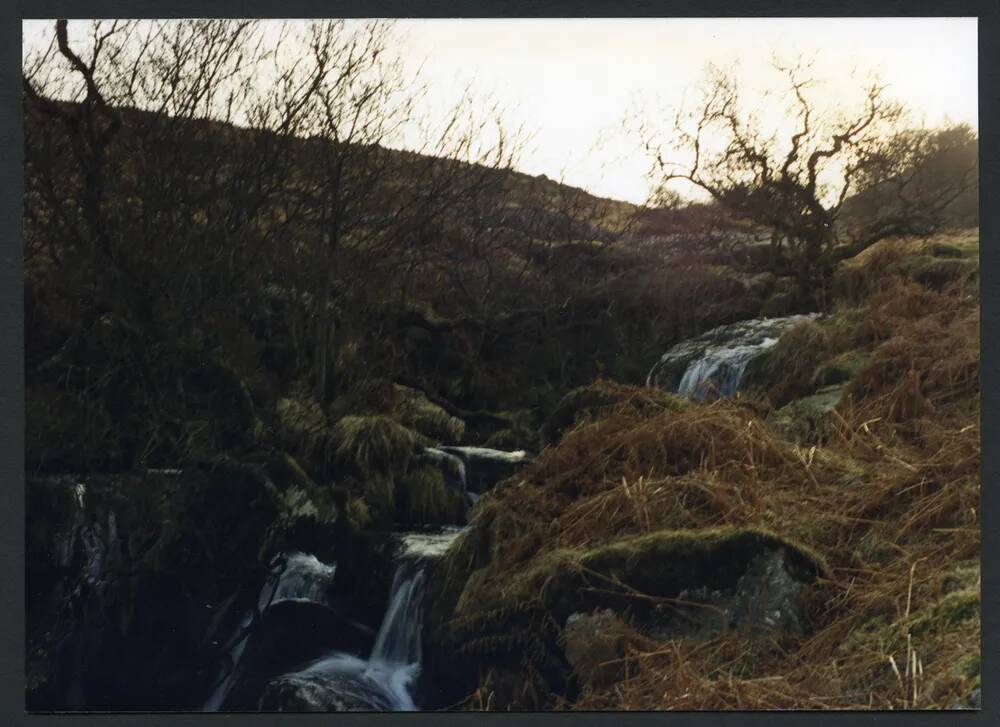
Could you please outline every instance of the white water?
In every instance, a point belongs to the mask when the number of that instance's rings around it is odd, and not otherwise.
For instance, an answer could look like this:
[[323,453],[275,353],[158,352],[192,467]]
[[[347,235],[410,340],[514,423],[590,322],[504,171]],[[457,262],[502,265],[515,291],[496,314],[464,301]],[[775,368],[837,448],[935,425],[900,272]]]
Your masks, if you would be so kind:
[[669,349],[651,369],[647,377],[647,385],[661,386],[689,398],[701,399],[711,395],[731,397],[736,395],[748,365],[754,358],[775,345],[782,334],[797,323],[815,318],[818,314],[806,314],[777,318],[750,319],[718,327],[693,338],[680,342]]
[[752,344],[717,347],[707,349],[700,358],[693,361],[685,371],[678,387],[678,393],[690,398],[701,398],[710,393],[714,393],[724,397],[731,397],[736,394],[748,363],[757,355],[777,343],[777,338],[766,337],[762,340]]
[[318,560],[314,555],[294,552],[287,555],[284,569],[281,573],[273,595],[269,599],[271,604],[283,601],[304,601],[325,604],[332,590],[337,565],[328,565]]
[[335,651],[315,661],[303,670],[281,677],[283,683],[294,686],[299,698],[317,709],[327,709],[339,702],[345,702],[356,708],[390,711],[417,711],[411,691],[420,672],[421,650],[421,605],[425,575],[423,563],[405,560],[397,567],[388,607],[369,658],[365,660],[343,652]]
[[[409,533],[400,537],[401,553],[392,584],[388,605],[368,660],[340,651],[333,651],[296,671],[271,681],[294,693],[295,703],[316,711],[342,710],[414,711],[418,709],[413,692],[421,668],[422,648],[421,644],[422,604],[428,564],[443,555],[461,532],[462,528],[446,528],[436,533]],[[288,584],[297,583],[296,593],[314,595],[324,592],[306,584],[311,577],[324,581],[333,574],[333,567],[323,565],[310,556],[297,554],[294,577],[289,576]],[[280,581],[274,598],[283,591]],[[288,569],[294,561],[289,556]]]

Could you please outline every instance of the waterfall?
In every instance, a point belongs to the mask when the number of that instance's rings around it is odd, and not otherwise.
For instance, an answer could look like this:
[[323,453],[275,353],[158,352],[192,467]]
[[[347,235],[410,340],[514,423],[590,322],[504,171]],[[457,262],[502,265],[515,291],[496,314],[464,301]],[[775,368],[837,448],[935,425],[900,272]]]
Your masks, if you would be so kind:
[[[269,594],[268,602],[272,604],[285,600],[310,602],[324,604],[332,590],[337,565],[327,565],[318,560],[314,555],[294,552],[286,556],[284,568],[281,572],[272,594]],[[266,601],[261,607],[267,606]]]
[[691,362],[685,371],[678,386],[678,393],[690,398],[702,398],[711,393],[730,398],[736,394],[748,363],[757,355],[777,343],[777,338],[766,337],[758,343],[706,349],[701,357]]
[[420,662],[421,654],[420,631],[420,610],[425,576],[422,564],[403,561],[397,568],[392,587],[389,606],[377,636],[369,661],[371,662],[404,664]]
[[334,651],[315,661],[302,670],[282,676],[270,686],[271,691],[295,695],[295,705],[313,710],[332,711],[352,710],[415,711],[417,707],[411,691],[420,671],[421,649],[421,604],[425,574],[425,564],[419,561],[405,560],[398,565],[394,578],[388,607],[369,658],[365,661],[345,652]]
[[717,327],[700,335],[677,344],[667,351],[651,369],[647,378],[647,385],[654,385],[690,398],[700,399],[712,395],[731,397],[737,393],[748,365],[753,359],[776,344],[782,333],[798,323],[815,318],[816,313],[778,318],[752,319]]
[[[414,692],[421,668],[422,604],[428,569],[431,563],[442,556],[463,529],[444,528],[435,533],[410,533],[399,536],[400,549],[386,611],[367,659],[339,650],[333,650],[292,671],[273,678],[265,686],[258,705],[260,709],[270,711],[413,711],[419,709]],[[325,565],[311,555],[295,553],[285,556],[285,568],[278,577],[265,586],[258,600],[263,610],[280,601],[297,600],[325,601],[330,593],[336,566]],[[246,644],[245,634],[229,650],[232,670],[217,688],[206,706],[207,711],[220,709],[232,687],[238,661]],[[244,634],[253,628],[249,620],[240,628]]]

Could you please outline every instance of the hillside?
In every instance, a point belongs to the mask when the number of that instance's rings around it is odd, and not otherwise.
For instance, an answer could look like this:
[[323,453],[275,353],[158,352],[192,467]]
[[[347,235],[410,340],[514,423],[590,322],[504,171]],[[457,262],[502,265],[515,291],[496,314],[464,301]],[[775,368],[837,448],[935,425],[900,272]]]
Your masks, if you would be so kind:
[[[979,481],[978,228],[883,242],[837,266],[823,310],[741,221],[728,220],[719,239],[699,229],[700,207],[673,218],[511,170],[378,148],[335,149],[318,141],[118,109],[121,126],[108,142],[51,122],[28,107],[26,114],[25,284],[28,519],[28,703],[30,709],[182,709],[186,710],[867,708],[943,707],[975,701],[979,682]],[[690,349],[667,386],[652,367],[679,344]],[[363,159],[353,172],[330,176],[323,154]],[[715,397],[724,372],[733,396]],[[749,344],[732,336],[747,327],[757,337]]]

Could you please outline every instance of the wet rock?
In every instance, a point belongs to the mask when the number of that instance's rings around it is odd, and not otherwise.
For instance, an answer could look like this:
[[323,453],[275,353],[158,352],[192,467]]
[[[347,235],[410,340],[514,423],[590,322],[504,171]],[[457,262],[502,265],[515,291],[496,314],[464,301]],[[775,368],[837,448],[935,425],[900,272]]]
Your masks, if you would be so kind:
[[753,556],[735,584],[704,585],[682,589],[670,603],[658,605],[646,620],[648,636],[664,640],[680,638],[706,638],[729,629],[746,630],[753,634],[771,633],[786,636],[798,636],[804,633],[804,617],[802,609],[802,597],[811,578],[791,556],[789,549],[782,547],[766,547]]
[[370,687],[357,677],[348,675],[312,675],[290,674],[275,679],[268,683],[258,703],[260,711],[283,712],[321,712],[388,711],[392,705],[385,699],[371,693]]
[[799,322],[816,317],[810,314],[775,318],[754,319],[718,327],[676,345],[666,352],[650,371],[647,377],[647,384],[691,396],[703,396],[713,390],[726,397],[734,395],[739,387],[744,370],[751,361],[776,343],[782,332]]

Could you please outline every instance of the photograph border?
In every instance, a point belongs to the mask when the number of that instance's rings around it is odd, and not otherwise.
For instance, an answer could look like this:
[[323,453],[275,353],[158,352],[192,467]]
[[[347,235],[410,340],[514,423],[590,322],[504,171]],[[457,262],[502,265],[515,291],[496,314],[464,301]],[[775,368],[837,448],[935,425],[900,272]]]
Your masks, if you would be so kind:
[[992,525],[982,531],[982,613],[983,709],[977,712],[710,712],[516,713],[510,714],[452,713],[346,713],[331,719],[346,725],[385,725],[478,724],[483,720],[507,723],[595,725],[613,722],[620,727],[657,724],[666,719],[677,725],[784,724],[803,722],[810,725],[891,723],[911,725],[936,724],[952,715],[967,724],[1000,723],[998,612],[1000,608],[997,559],[1000,547],[1000,494],[994,485],[1000,475],[1000,355],[1000,202],[996,194],[1000,181],[1000,53],[996,42],[1000,21],[1000,0],[933,2],[926,0],[820,0],[793,2],[778,0],[709,0],[705,2],[652,1],[484,0],[477,2],[449,2],[445,0],[243,0],[155,2],[151,0],[17,1],[7,12],[0,41],[0,144],[3,150],[0,268],[0,512],[5,520],[0,531],[0,606],[4,616],[0,633],[0,712],[15,724],[107,724],[192,725],[229,720],[228,724],[317,724],[318,715],[158,713],[116,713],[30,714],[25,713],[24,523],[24,358],[22,241],[21,237],[23,140],[20,71],[21,19],[26,18],[73,17],[476,17],[887,17],[979,17],[980,238],[994,241],[981,247],[981,442],[993,444],[982,448],[982,521]]

